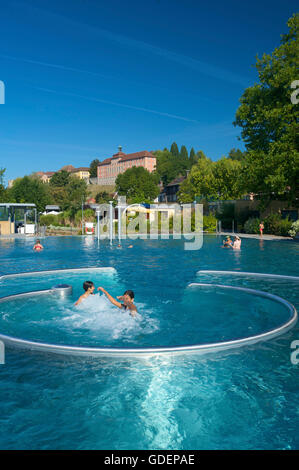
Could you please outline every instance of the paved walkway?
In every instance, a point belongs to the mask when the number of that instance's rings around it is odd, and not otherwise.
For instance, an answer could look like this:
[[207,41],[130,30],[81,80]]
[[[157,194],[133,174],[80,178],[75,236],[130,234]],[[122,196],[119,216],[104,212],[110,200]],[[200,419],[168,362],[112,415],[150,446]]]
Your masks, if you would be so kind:
[[226,232],[221,232],[216,235],[224,236],[228,236],[227,235],[234,237],[234,236],[238,236],[241,238],[250,238],[262,240],[293,240],[293,238],[291,237],[285,237],[281,236],[271,235],[264,234],[262,237],[258,234],[251,234]]

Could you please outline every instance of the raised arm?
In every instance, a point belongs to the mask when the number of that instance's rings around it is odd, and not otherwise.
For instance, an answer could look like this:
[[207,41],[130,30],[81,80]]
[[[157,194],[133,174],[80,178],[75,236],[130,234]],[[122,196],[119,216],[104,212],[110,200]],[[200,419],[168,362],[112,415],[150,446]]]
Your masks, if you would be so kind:
[[102,291],[113,305],[117,306],[118,308],[122,308],[122,304],[115,299],[102,287],[98,287],[97,291]]

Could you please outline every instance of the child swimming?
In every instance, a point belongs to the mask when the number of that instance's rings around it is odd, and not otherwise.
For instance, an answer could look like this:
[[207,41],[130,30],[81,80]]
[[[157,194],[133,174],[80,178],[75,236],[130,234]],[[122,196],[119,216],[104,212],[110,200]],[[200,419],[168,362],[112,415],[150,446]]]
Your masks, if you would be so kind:
[[134,302],[134,292],[131,290],[126,290],[122,296],[116,298],[124,303],[119,302],[115,299],[102,287],[98,287],[98,289],[96,290],[103,292],[113,305],[114,305],[121,309],[128,310],[131,316],[135,317],[136,313],[137,313],[137,309],[133,302]]
[[93,294],[95,287],[93,282],[91,281],[85,281],[83,284],[83,288],[85,292],[85,293],[81,295],[75,304],[75,305],[79,305],[82,301],[91,295],[93,295]]

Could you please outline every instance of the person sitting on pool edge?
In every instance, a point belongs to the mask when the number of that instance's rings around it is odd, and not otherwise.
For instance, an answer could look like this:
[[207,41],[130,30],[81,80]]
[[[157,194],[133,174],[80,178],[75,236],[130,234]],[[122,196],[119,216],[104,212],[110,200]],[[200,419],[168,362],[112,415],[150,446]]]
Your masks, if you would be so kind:
[[80,303],[90,295],[94,295],[93,294],[95,287],[93,282],[91,281],[85,281],[83,284],[83,288],[85,292],[85,293],[81,295],[75,304],[76,305],[80,304]]
[[98,289],[96,290],[103,292],[112,304],[116,306],[121,309],[128,310],[131,316],[135,317],[136,313],[137,313],[137,309],[133,302],[134,302],[134,292],[131,290],[126,290],[122,296],[116,298],[124,303],[119,302],[115,299],[102,287],[98,287]]
[[44,248],[42,244],[41,244],[39,239],[37,239],[35,245],[34,244],[33,250],[38,252],[39,251],[43,250],[43,248]]

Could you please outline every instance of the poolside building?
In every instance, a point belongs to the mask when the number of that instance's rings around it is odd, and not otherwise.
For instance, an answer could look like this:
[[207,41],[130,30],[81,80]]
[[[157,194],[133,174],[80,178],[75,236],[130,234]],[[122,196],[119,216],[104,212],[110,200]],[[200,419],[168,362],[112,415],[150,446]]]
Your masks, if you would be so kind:
[[118,175],[135,166],[137,167],[141,166],[148,170],[149,172],[153,172],[156,166],[156,157],[150,152],[146,151],[142,151],[134,153],[126,154],[122,152],[122,148],[120,145],[118,148],[118,152],[111,157],[106,159],[99,163],[97,170],[98,184],[107,185],[114,185],[116,179]]
[[19,203],[0,203],[0,235],[25,234],[35,234],[36,232],[37,214],[36,205],[32,203],[27,203],[23,204]]

